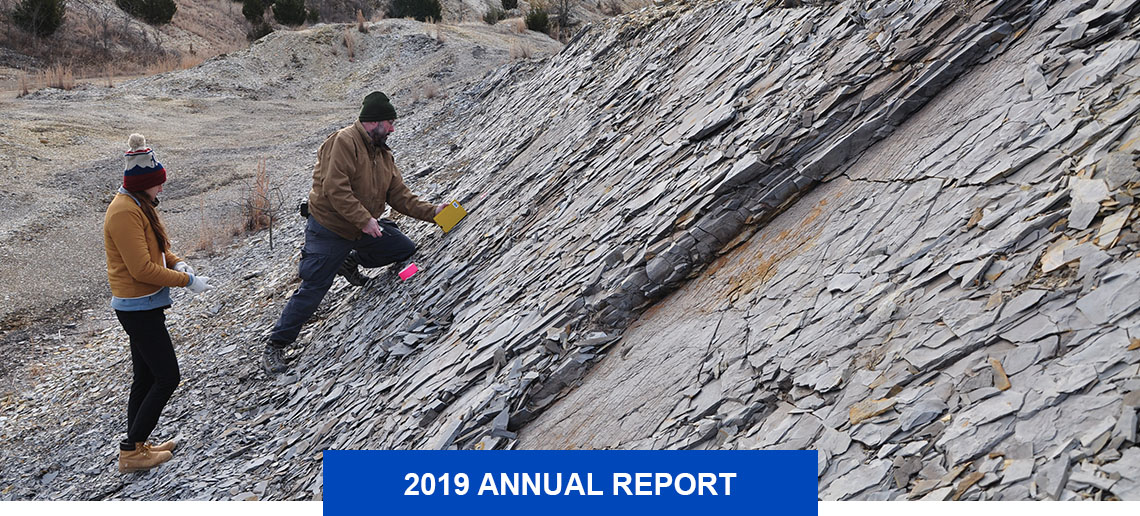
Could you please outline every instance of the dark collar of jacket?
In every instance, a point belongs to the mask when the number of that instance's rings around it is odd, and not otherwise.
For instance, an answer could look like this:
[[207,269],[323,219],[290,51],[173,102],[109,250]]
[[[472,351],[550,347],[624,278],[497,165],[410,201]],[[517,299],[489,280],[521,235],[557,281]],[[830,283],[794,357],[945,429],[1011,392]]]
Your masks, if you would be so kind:
[[356,135],[363,143],[368,152],[370,158],[375,159],[378,150],[390,152],[390,148],[385,144],[381,144],[378,148],[374,143],[371,136],[364,128],[361,122],[359,120],[354,123],[353,127],[356,131]]

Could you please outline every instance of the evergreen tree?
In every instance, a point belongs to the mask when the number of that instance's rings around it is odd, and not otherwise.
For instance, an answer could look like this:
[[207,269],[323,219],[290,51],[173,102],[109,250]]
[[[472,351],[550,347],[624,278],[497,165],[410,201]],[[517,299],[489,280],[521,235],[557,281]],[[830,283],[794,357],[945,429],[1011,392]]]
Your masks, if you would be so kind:
[[440,21],[442,17],[442,7],[439,0],[392,0],[389,6],[387,17],[392,18],[400,18],[411,17],[421,21],[426,21],[430,19],[436,21]]
[[66,0],[22,0],[12,12],[12,20],[18,27],[39,37],[51,35],[62,25],[66,10]]
[[290,26],[298,26],[303,24],[306,19],[306,10],[304,0],[276,0],[272,8],[275,19],[280,23]]
[[242,0],[242,14],[250,23],[256,25],[262,22],[265,6],[260,0]]
[[549,29],[549,16],[544,5],[533,5],[527,13],[525,17],[525,22],[528,29],[537,32],[547,32]]
[[160,25],[169,23],[177,10],[177,6],[173,0],[116,0],[116,4],[123,10],[132,16],[145,22],[152,25]]

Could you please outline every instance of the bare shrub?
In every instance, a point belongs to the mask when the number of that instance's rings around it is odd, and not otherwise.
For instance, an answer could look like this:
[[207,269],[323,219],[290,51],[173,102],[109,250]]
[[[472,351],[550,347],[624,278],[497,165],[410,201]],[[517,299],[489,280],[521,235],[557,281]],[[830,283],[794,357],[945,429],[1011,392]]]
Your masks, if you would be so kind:
[[512,60],[520,59],[530,59],[532,55],[532,51],[530,47],[524,43],[512,43],[509,53]]
[[527,27],[526,23],[524,19],[520,17],[512,20],[511,24],[511,28],[515,34],[522,34],[527,31]]
[[272,220],[271,204],[270,200],[271,188],[270,179],[265,158],[258,158],[257,170],[252,187],[248,189],[247,195],[243,207],[243,217],[245,229],[251,232],[270,227]]
[[355,58],[355,54],[356,42],[354,37],[349,29],[346,29],[344,33],[344,39],[343,43],[346,48],[349,61],[354,62]]
[[[253,183],[246,191],[245,198],[240,201],[241,222],[233,232],[235,236],[243,229],[250,232],[268,229],[269,246],[272,250],[274,243],[274,236],[273,227],[284,204],[280,190],[272,185],[270,176],[265,158],[259,158]],[[223,230],[228,226],[222,225]]]
[[570,25],[570,0],[555,0],[553,8],[553,12],[556,24],[561,27],[565,27]]
[[440,87],[433,82],[429,81],[423,85],[422,92],[423,97],[428,99],[437,97],[441,95]]

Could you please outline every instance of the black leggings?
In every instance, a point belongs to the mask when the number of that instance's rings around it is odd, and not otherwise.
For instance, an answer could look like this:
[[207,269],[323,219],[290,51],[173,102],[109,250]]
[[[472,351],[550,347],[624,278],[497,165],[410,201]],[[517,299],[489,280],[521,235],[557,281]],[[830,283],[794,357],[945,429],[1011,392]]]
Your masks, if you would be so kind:
[[180,374],[171,338],[165,326],[164,308],[142,311],[116,311],[116,315],[129,337],[134,377],[129,397],[127,419],[128,423],[127,442],[145,442],[155,427],[163,409],[180,382]]

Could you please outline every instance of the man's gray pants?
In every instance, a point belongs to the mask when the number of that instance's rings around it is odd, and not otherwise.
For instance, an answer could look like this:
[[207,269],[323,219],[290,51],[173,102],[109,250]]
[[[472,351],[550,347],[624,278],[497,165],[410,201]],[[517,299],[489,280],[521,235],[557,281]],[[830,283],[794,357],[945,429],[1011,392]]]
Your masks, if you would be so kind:
[[295,341],[303,325],[313,314],[335,279],[336,273],[351,251],[355,250],[360,265],[366,268],[380,267],[411,258],[416,249],[415,244],[398,230],[395,224],[388,220],[378,220],[383,234],[379,238],[365,235],[360,240],[350,241],[321,226],[311,215],[307,222],[299,269],[301,284],[288,301],[269,338],[269,345],[283,347]]

